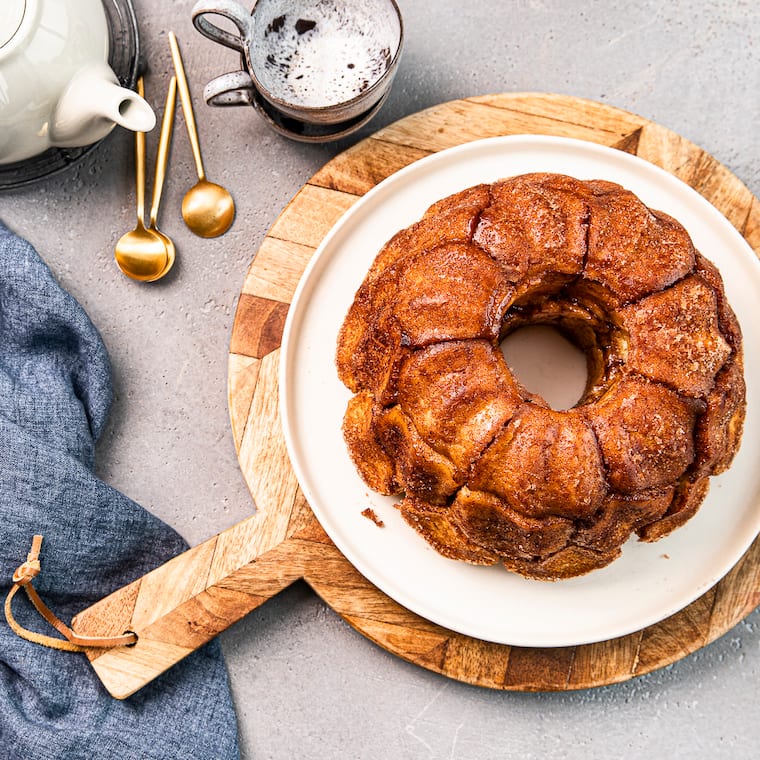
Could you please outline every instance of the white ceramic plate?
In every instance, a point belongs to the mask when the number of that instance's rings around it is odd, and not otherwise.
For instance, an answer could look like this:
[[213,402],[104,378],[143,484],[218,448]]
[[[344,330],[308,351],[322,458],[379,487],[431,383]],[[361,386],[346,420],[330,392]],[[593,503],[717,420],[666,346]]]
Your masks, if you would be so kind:
[[[619,151],[576,140],[536,136],[511,136],[482,140],[438,153],[408,166],[379,184],[346,213],[326,238],[301,279],[287,319],[281,357],[281,413],[289,454],[301,487],[320,522],[335,544],[363,575],[400,604],[430,620],[461,633],[493,642],[522,646],[565,646],[604,640],[631,633],[675,613],[709,589],[738,561],[760,529],[760,376],[760,317],[760,264],[742,237],[710,203],[683,182],[648,162]],[[378,250],[398,230],[417,220],[432,202],[475,184],[536,170],[563,173],[583,179],[601,178],[617,182],[637,194],[648,206],[665,211],[684,223],[698,249],[721,268],[729,298],[744,331],[748,401],[744,443],[729,472],[713,480],[710,493],[695,519],[654,545],[629,540],[619,561],[586,576],[553,583],[525,580],[499,567],[482,568],[442,558],[403,521],[393,505],[397,500],[372,493],[358,476],[348,456],[341,434],[342,417],[350,394],[337,378],[334,361],[337,333],[354,296]],[[370,505],[386,524],[382,530],[360,513]]]

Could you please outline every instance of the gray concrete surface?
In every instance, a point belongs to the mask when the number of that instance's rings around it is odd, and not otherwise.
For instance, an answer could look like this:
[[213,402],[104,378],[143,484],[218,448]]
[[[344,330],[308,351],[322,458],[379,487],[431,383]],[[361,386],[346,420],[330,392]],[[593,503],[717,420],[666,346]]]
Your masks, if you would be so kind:
[[[406,24],[406,48],[393,92],[377,118],[357,136],[319,148],[292,143],[274,134],[248,110],[211,110],[199,100],[203,82],[236,66],[236,55],[213,45],[194,31],[189,18],[193,0],[135,1],[150,70],[146,92],[161,104],[171,65],[166,32],[172,28],[180,37],[193,90],[208,176],[230,188],[240,209],[233,229],[219,240],[203,241],[186,232],[179,214],[180,199],[193,180],[192,157],[183,130],[176,133],[160,226],[175,239],[179,253],[175,272],[164,282],[144,287],[122,277],[112,262],[114,242],[133,224],[132,136],[117,131],[77,169],[32,187],[0,195],[0,218],[34,243],[61,282],[83,304],[104,336],[114,367],[116,397],[110,423],[98,449],[100,476],[161,517],[194,544],[250,515],[253,506],[237,466],[226,406],[226,357],[236,301],[247,268],[269,226],[303,183],[327,160],[373,130],[427,106],[467,95],[530,90],[565,93],[605,102],[655,120],[707,149],[760,196],[760,6],[755,2],[608,2],[399,0]],[[396,659],[357,634],[304,586],[295,585],[222,635],[238,716],[244,758],[395,758],[449,760],[538,757],[567,760],[614,757],[751,758],[760,746],[757,695],[760,688],[760,613],[756,612],[713,645],[661,671],[617,686],[564,694],[497,693],[453,682]]]

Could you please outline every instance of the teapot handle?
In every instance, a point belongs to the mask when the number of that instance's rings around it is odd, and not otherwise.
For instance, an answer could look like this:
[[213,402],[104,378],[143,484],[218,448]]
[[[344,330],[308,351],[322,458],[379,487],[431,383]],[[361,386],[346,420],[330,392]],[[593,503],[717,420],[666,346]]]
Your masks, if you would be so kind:
[[[199,0],[192,10],[192,21],[196,29],[209,39],[244,54],[246,49],[246,41],[250,34],[252,25],[251,16],[241,5],[233,0]],[[220,28],[206,18],[207,15],[218,15],[228,19],[238,28],[239,36]]]
[[256,89],[250,76],[247,72],[241,70],[220,75],[207,83],[203,93],[204,99],[209,106],[217,106],[222,107],[244,105],[252,105],[256,97]]

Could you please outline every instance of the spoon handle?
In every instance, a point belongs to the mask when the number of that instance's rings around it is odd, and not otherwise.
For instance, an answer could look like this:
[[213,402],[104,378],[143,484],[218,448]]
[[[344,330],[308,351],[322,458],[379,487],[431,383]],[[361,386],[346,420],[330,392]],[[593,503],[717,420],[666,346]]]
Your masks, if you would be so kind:
[[156,227],[159,206],[165,178],[168,160],[169,148],[172,136],[176,101],[176,77],[171,77],[168,89],[157,151],[155,173],[149,221],[151,227]]
[[183,112],[199,179],[205,179],[205,173],[202,161],[197,130],[190,93],[182,59],[175,32],[169,32],[169,39],[171,50]]
[[[138,223],[144,225],[145,187],[145,176],[146,146],[145,133],[141,131],[135,131],[135,165],[136,187],[136,204]],[[142,76],[137,80],[137,93],[144,98],[144,81]]]

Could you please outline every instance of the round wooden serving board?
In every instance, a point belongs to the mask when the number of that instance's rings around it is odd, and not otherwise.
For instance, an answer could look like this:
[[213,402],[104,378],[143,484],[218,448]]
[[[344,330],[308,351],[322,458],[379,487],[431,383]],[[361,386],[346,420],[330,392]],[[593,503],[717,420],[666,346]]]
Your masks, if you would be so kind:
[[[699,148],[670,131],[637,116],[607,106],[563,96],[535,94],[508,94],[452,101],[408,117],[381,130],[330,161],[299,192],[273,225],[255,258],[243,286],[233,330],[229,362],[229,398],[233,429],[242,469],[259,509],[291,511],[291,503],[300,497],[280,436],[276,399],[278,347],[289,302],[308,259],[340,216],[367,191],[398,169],[436,151],[481,138],[514,134],[543,134],[578,138],[624,150],[665,168],[700,192],[740,230],[756,251],[760,249],[760,206],[747,189],[724,167]],[[687,608],[664,622],[623,638],[585,646],[544,649],[519,648],[487,643],[443,629],[402,608],[366,581],[332,546],[321,577],[305,577],[319,595],[356,629],[384,648],[422,666],[468,683],[503,689],[555,690],[589,687],[621,681],[676,661],[724,633],[760,603],[760,540],[725,580]],[[277,483],[290,485],[285,492],[271,492]],[[277,438],[277,447],[263,443]]]
[[520,93],[468,98],[439,105],[391,124],[331,160],[300,190],[270,229],[247,273],[237,307],[229,354],[229,403],[233,433],[241,467],[256,505],[256,514],[163,565],[77,615],[71,625],[82,635],[113,635],[130,629],[139,635],[136,646],[87,652],[98,677],[115,697],[126,697],[296,580],[302,578],[347,622],[378,645],[417,665],[470,684],[504,690],[571,690],[621,682],[677,661],[725,633],[760,604],[760,537],[722,582],[680,612],[655,625],[620,638],[582,646],[551,648],[512,647],[482,641],[441,628],[400,606],[367,581],[332,544],[306,503],[290,465],[278,415],[278,372],[281,336],[288,307],[308,260],[341,215],[381,180],[422,157],[469,141],[502,135],[539,134],[582,139],[632,153],[669,171],[694,188],[723,213],[756,251],[760,253],[760,204],[733,174],[697,146],[655,123],[609,106],[559,95]]

